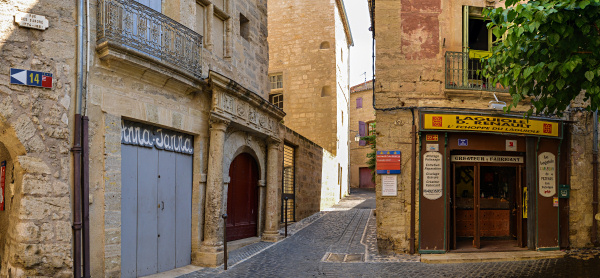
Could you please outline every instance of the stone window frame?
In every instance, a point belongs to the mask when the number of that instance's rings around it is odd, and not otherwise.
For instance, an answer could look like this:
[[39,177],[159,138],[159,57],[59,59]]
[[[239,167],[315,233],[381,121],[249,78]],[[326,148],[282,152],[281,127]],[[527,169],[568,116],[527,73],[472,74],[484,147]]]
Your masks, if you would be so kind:
[[231,44],[232,40],[231,38],[232,30],[232,18],[230,14],[232,4],[231,4],[230,0],[222,0],[223,4],[222,8],[217,5],[215,0],[196,0],[196,4],[206,7],[206,15],[204,18],[204,30],[205,34],[203,37],[205,48],[214,53],[214,39],[212,33],[214,24],[218,24],[212,20],[216,17],[223,21],[224,26],[223,49],[223,58],[226,59],[231,58],[232,48]]

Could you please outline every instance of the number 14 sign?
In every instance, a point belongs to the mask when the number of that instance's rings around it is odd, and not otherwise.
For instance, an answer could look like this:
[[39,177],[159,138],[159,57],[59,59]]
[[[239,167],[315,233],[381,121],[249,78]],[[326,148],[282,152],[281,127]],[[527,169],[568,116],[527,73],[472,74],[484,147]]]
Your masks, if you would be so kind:
[[40,72],[20,69],[10,68],[10,84],[24,85],[31,86],[47,88],[52,88],[53,82],[53,78],[51,73]]

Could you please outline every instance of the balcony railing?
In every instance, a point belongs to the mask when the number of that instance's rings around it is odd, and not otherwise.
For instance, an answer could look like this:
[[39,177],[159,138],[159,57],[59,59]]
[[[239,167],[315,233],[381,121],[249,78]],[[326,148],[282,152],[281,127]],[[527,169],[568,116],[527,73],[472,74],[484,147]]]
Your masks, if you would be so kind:
[[445,88],[448,89],[473,90],[499,92],[508,92],[508,89],[497,83],[492,83],[490,79],[484,77],[482,73],[483,66],[482,65],[479,58],[469,58],[469,52],[452,52],[448,51],[445,55]]
[[202,36],[170,18],[144,5],[131,0],[98,0],[97,35],[97,41],[98,45],[105,42],[117,44],[126,48],[134,49],[172,66],[185,70],[195,77],[200,78],[202,71],[201,66]]

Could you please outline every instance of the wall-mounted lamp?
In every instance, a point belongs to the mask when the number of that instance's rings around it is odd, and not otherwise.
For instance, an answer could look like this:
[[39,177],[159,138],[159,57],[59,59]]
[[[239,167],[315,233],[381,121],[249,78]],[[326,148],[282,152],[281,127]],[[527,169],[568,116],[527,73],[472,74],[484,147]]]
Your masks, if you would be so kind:
[[502,101],[499,101],[497,97],[494,92],[493,96],[494,94],[495,101],[493,101],[493,100],[489,102],[489,107],[490,109],[499,110],[503,110],[506,106],[506,102]]

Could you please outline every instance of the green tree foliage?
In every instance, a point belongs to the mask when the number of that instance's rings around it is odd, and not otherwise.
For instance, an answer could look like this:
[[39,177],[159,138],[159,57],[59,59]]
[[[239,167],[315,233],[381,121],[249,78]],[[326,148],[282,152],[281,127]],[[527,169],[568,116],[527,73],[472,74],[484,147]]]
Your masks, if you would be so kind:
[[505,8],[489,9],[483,12],[491,21],[488,26],[499,39],[493,47],[493,54],[482,62],[486,65],[483,73],[509,89],[513,101],[507,108],[507,112],[524,98],[531,97],[534,108],[528,110],[528,116],[533,113],[554,114],[561,115],[573,99],[585,90],[585,100],[590,100],[587,110],[596,110],[600,104],[600,0],[558,0],[532,1],[522,4],[515,0],[505,0]]

